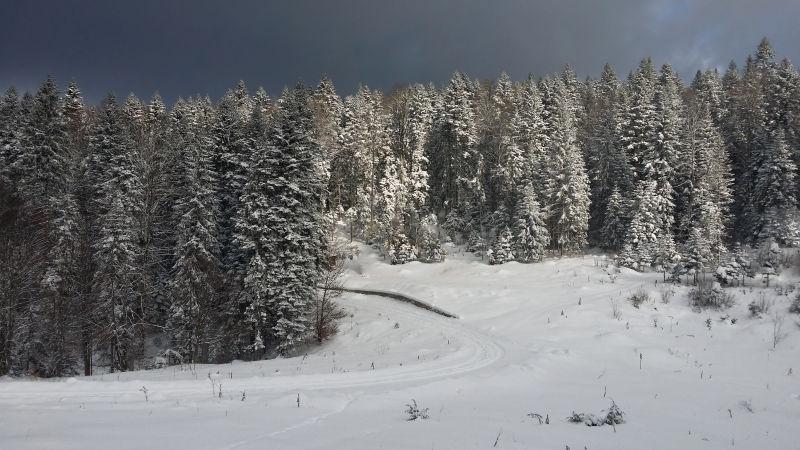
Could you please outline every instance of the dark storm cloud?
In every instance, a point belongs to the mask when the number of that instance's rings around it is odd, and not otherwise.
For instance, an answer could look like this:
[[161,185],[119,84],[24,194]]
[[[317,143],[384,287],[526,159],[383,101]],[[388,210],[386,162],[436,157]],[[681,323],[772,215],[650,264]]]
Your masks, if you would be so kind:
[[342,94],[352,92],[360,82],[382,89],[409,82],[443,82],[457,69],[479,78],[495,77],[504,70],[517,80],[531,73],[540,75],[560,70],[567,62],[581,75],[597,76],[605,62],[610,62],[622,77],[644,56],[652,56],[657,64],[669,61],[686,78],[699,68],[725,66],[732,59],[742,62],[763,36],[769,36],[778,54],[800,62],[800,0],[686,0],[528,1],[515,0],[457,1],[182,1],[160,0],[132,1],[2,0],[0,6],[4,18],[0,31],[0,84],[32,89],[49,73],[63,83],[74,77],[90,100],[96,101],[109,89],[123,96],[132,90],[144,98],[158,90],[169,100],[204,92],[216,97],[241,78],[252,88],[262,85],[272,94],[299,80],[314,84],[322,73],[329,74]]

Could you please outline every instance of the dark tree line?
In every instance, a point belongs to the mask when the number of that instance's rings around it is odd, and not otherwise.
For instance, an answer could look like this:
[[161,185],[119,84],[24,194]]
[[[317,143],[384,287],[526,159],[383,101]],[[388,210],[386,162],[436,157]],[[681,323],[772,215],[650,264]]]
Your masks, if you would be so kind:
[[505,73],[493,81],[477,81],[457,72],[444,88],[412,84],[386,94],[364,87],[342,101],[327,78],[314,89],[297,86],[273,100],[261,89],[251,95],[242,82],[216,102],[206,97],[180,99],[169,110],[157,95],[147,104],[132,95],[121,103],[111,95],[98,106],[85,106],[75,82],[62,93],[50,78],[33,95],[9,89],[0,102],[0,374],[66,375],[104,364],[114,370],[132,370],[157,347],[187,362],[210,362],[290,353],[310,339],[323,340],[333,333],[340,312],[320,285],[334,285],[344,252],[335,229],[376,245],[394,263],[443,261],[443,242],[451,240],[488,257],[488,263],[537,262],[548,254],[575,254],[592,245],[617,254],[619,263],[640,270],[698,274],[742,256],[746,245],[795,246],[800,242],[797,177],[800,160],[800,77],[788,60],[777,62],[766,39],[740,70],[733,62],[726,72],[700,71],[688,85],[667,64],[657,69],[647,58],[623,81],[606,65],[599,79],[579,80],[569,67],[556,76],[513,82]]

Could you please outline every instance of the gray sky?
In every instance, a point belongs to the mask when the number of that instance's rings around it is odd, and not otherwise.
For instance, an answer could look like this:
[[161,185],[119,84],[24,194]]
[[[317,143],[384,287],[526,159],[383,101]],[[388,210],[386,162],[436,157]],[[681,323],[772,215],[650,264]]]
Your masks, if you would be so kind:
[[385,90],[400,82],[445,82],[456,69],[478,78],[495,78],[503,69],[516,79],[558,71],[569,62],[580,76],[598,76],[605,62],[611,63],[622,78],[646,55],[659,64],[668,61],[688,80],[697,69],[725,65],[733,58],[741,64],[763,36],[769,37],[778,55],[800,63],[800,0],[608,0],[604,1],[536,0],[391,0],[326,1],[296,0],[275,1],[263,0],[135,0],[0,0],[3,19],[0,28],[0,86],[33,89],[50,73],[62,84],[76,78],[89,101],[96,102],[109,90],[123,96],[132,91],[144,99],[157,90],[170,102],[179,96],[208,93],[216,98],[242,78],[252,90],[263,85],[271,95],[300,80],[314,85],[322,74],[329,74],[341,95],[351,93],[360,83]]

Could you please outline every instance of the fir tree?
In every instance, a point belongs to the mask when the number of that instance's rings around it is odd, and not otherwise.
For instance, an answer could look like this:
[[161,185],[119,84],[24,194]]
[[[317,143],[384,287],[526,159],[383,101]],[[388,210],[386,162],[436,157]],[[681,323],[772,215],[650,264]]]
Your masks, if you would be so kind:
[[100,342],[107,345],[109,361],[111,371],[129,369],[134,355],[137,334],[135,328],[140,322],[141,312],[137,306],[138,296],[135,283],[139,268],[136,263],[139,252],[134,234],[135,222],[123,199],[123,190],[115,190],[109,194],[107,210],[101,217],[98,240],[95,246],[95,259],[98,266],[94,282],[98,298],[97,310],[101,316],[97,319],[99,326],[98,334]]
[[438,222],[434,214],[428,214],[423,217],[420,224],[420,229],[417,247],[418,259],[423,262],[430,263],[435,263],[444,261],[446,254],[440,243],[439,237]]
[[88,155],[84,164],[85,170],[84,178],[92,181],[88,191],[93,200],[88,207],[94,234],[100,237],[93,244],[95,269],[93,282],[97,305],[91,310],[101,312],[95,323],[100,323],[97,339],[108,346],[111,370],[127,370],[138,345],[135,336],[140,330],[143,311],[137,307],[141,292],[137,292],[137,283],[141,275],[139,239],[136,234],[136,221],[141,205],[142,190],[139,176],[135,168],[134,144],[123,124],[121,109],[117,105],[113,96],[109,95],[105,101],[98,120],[90,133]]
[[204,362],[210,359],[221,330],[213,326],[219,309],[215,302],[221,279],[217,233],[218,200],[215,189],[217,181],[213,168],[210,139],[205,139],[195,110],[180,118],[184,132],[181,138],[176,181],[179,191],[174,209],[175,220],[177,224],[175,252],[170,283],[172,298],[168,323],[175,348],[184,358],[184,362]]
[[431,185],[435,208],[446,216],[453,210],[460,215],[465,224],[473,225],[476,212],[480,211],[483,199],[483,188],[479,178],[480,156],[477,150],[477,136],[474,109],[474,95],[473,84],[464,74],[456,73],[451,79],[443,95],[442,109],[436,121],[435,139],[431,143]]
[[357,215],[359,225],[364,227],[367,239],[376,239],[378,232],[378,211],[383,164],[391,149],[388,131],[389,119],[381,104],[382,98],[380,93],[361,87],[356,95],[345,100],[343,129],[342,134],[342,149],[334,163],[337,179],[341,180],[332,195],[337,196],[336,204],[341,204],[344,210],[353,208]]
[[618,250],[622,248],[624,238],[625,238],[628,219],[628,212],[625,201],[620,193],[619,189],[615,187],[609,197],[605,212],[604,221],[601,231],[601,242],[603,247],[610,250]]
[[25,123],[21,139],[21,151],[13,165],[20,176],[21,191],[34,206],[43,207],[51,196],[63,189],[68,162],[66,146],[66,124],[64,120],[61,102],[56,84],[52,78],[48,78],[40,87],[33,99],[28,119]]
[[791,159],[788,147],[785,142],[783,132],[780,130],[771,135],[767,145],[764,149],[761,163],[756,173],[754,199],[760,214],[760,225],[758,234],[759,240],[772,239],[787,245],[795,245],[798,241],[798,232],[796,199],[794,195],[796,186],[796,167]]
[[274,129],[270,133],[267,147],[253,156],[249,178],[241,200],[242,207],[236,224],[237,240],[252,256],[248,262],[242,298],[246,309],[246,318],[254,327],[254,342],[272,343],[280,354],[286,354],[308,337],[311,331],[310,316],[316,294],[316,284],[320,275],[324,246],[321,211],[322,187],[316,170],[318,153],[313,137],[313,119],[308,103],[309,92],[300,86],[284,92],[280,100]]
[[13,87],[8,89],[0,102],[0,180],[7,184],[17,177],[13,170],[16,166],[16,161],[21,157],[21,130],[24,117],[19,97],[16,90]]
[[340,150],[340,143],[342,130],[341,125],[343,105],[341,98],[337,94],[332,82],[328,77],[323,77],[316,88],[310,101],[314,116],[314,137],[319,146],[321,154],[319,171],[322,179],[326,186],[330,183],[332,162]]
[[548,149],[549,162],[547,169],[548,176],[547,195],[548,226],[551,238],[551,246],[563,253],[579,251],[586,243],[590,205],[589,184],[581,151],[577,146],[575,121],[567,92],[561,81],[555,80],[553,93],[555,108],[551,117],[551,126]]
[[658,203],[656,199],[656,192],[657,186],[655,181],[643,181],[638,184],[633,196],[635,200],[632,210],[632,218],[626,233],[620,258],[621,264],[639,270],[645,270],[655,263],[659,251],[660,229],[658,218]]
[[543,214],[536,199],[537,195],[533,187],[529,187],[524,190],[524,194],[521,198],[517,206],[514,221],[514,230],[512,242],[512,248],[517,261],[524,262],[536,262],[542,260],[545,251],[550,242],[550,237],[546,227]]
[[512,244],[511,242],[513,237],[509,228],[505,227],[498,235],[488,253],[489,259],[489,264],[494,265],[507,263],[505,262],[513,261],[515,257],[512,251]]

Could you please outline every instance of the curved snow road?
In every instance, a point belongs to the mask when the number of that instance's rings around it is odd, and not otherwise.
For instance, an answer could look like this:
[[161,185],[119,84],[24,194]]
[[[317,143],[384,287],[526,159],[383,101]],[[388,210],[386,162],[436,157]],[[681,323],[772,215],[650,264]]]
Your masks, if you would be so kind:
[[[246,390],[248,398],[254,394],[274,394],[320,390],[337,390],[387,385],[413,385],[445,378],[455,377],[491,366],[503,358],[506,350],[493,339],[445,315],[455,316],[443,310],[431,311],[431,307],[422,307],[414,302],[410,304],[384,300],[383,297],[405,297],[398,293],[357,289],[363,294],[346,296],[341,301],[343,306],[386,316],[403,323],[405,328],[424,329],[435,332],[448,341],[447,350],[434,358],[421,361],[412,360],[415,355],[405,355],[411,363],[362,370],[332,373],[324,372],[271,376],[249,376],[222,380],[226,392],[238,392]],[[208,378],[173,380],[148,376],[148,372],[129,372],[124,374],[128,381],[102,381],[95,379],[71,379],[67,382],[20,381],[0,383],[0,406],[24,399],[29,403],[56,401],[83,402],[91,403],[110,400],[140,402],[144,396],[140,389],[144,383],[151,393],[151,401],[169,401],[208,398],[211,389]],[[217,366],[203,366],[197,371],[203,375],[207,369]],[[436,346],[436,339],[432,335],[431,343]],[[336,351],[347,352],[346,347]],[[267,366],[270,361],[262,361]],[[292,360],[281,360],[285,363]]]

